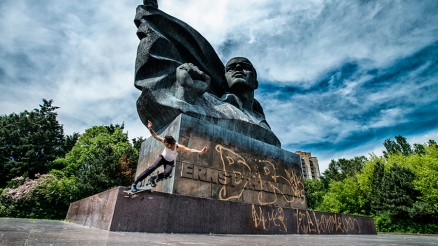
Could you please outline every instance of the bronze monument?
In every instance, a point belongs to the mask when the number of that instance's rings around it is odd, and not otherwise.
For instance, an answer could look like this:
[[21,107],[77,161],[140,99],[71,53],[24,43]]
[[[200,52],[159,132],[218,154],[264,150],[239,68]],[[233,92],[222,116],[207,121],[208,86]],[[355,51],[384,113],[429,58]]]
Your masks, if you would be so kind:
[[[123,191],[126,187],[115,188],[71,204],[67,218],[73,222],[108,230],[122,231],[184,233],[280,234],[377,234],[372,218],[312,211],[307,210],[306,197],[300,159],[298,155],[280,148],[280,142],[268,125],[262,107],[254,97],[254,91],[258,86],[256,70],[247,58],[237,57],[230,59],[224,66],[211,46],[198,32],[185,23],[159,10],[157,0],[144,0],[144,5],[138,6],[134,22],[138,28],[137,35],[140,39],[135,69],[135,86],[142,92],[137,102],[138,113],[143,123],[147,125],[148,120],[152,121],[157,134],[161,136],[171,134],[178,143],[193,149],[200,149],[205,145],[209,149],[204,155],[177,154],[171,177],[158,183],[152,193],[143,192],[137,199],[123,198]],[[142,143],[136,176],[140,175],[162,151],[163,146],[152,138],[148,138]]]
[[[135,87],[142,91],[137,103],[137,109],[141,120],[146,125],[148,120],[152,121],[154,125],[160,128],[168,124],[181,113],[215,124],[221,125],[236,132],[275,146],[280,147],[280,142],[268,125],[262,107],[254,97],[253,91],[258,87],[249,88],[238,86],[231,88],[226,78],[227,72],[215,51],[204,37],[187,24],[159,10],[155,1],[145,1],[143,5],[138,6],[134,22],[138,29],[136,34],[140,40],[138,48],[135,70]],[[253,74],[253,83],[257,84],[255,69],[250,62],[246,60]],[[240,96],[245,95],[245,99]]]

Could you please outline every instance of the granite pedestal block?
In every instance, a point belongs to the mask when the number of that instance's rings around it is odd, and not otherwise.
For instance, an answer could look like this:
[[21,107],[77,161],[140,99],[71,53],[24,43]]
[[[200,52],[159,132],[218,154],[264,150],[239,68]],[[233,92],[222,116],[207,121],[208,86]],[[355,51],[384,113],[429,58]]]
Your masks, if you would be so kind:
[[[160,135],[171,134],[179,143],[191,148],[201,150],[205,145],[209,150],[203,155],[179,151],[171,177],[158,183],[153,192],[144,191],[135,198],[127,198],[123,190],[128,187],[118,187],[75,202],[71,204],[66,219],[79,224],[112,231],[179,233],[253,234],[377,234],[372,218],[340,214],[319,212],[306,210],[307,206],[300,160],[298,155],[238,133],[219,124],[215,125],[187,115],[181,114],[170,124],[156,131]],[[139,159],[136,176],[140,175],[163,151],[165,145],[151,137],[143,142]],[[160,167],[155,173],[164,171]],[[146,184],[147,179],[141,183]]]
[[[300,157],[296,154],[238,133],[230,129],[226,129],[219,124],[215,125],[187,115],[181,114],[173,122],[156,132],[161,136],[168,134],[172,135],[179,143],[194,149],[201,149],[205,146],[209,149],[205,154],[201,155],[179,151],[172,177],[158,184],[155,190],[168,193],[215,199],[223,201],[234,201],[262,205],[275,205],[285,207],[307,209]],[[142,143],[136,177],[140,175],[160,155],[164,148],[163,144],[152,138],[149,138]],[[160,167],[154,174],[164,171]],[[145,185],[148,180],[146,178],[141,184]]]
[[113,231],[121,231],[159,233],[246,234],[377,234],[372,218],[342,214],[328,213],[270,205],[261,205],[238,202],[225,201],[158,192],[141,192],[137,198],[125,197],[124,189],[128,187],[118,187],[75,202],[71,204],[66,219],[78,224]]

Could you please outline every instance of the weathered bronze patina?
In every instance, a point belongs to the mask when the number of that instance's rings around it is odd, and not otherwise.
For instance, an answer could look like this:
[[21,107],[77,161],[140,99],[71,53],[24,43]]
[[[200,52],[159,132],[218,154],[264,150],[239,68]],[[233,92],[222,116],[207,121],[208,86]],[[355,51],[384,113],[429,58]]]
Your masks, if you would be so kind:
[[[234,128],[237,133],[245,134],[249,131],[254,132],[251,137],[266,143],[280,147],[280,142],[271,129],[267,122],[261,105],[254,97],[254,91],[258,86],[256,71],[249,60],[245,58],[234,58],[229,61],[230,66],[225,67],[212,47],[204,37],[187,24],[159,10],[155,1],[144,1],[144,5],[138,6],[134,22],[138,28],[137,35],[140,40],[138,48],[135,71],[135,85],[142,93],[137,102],[137,110],[142,121],[146,126],[147,120],[151,120],[158,129],[166,125],[182,113],[228,128]],[[237,79],[247,81],[244,83],[231,82]],[[234,127],[238,121],[239,128]],[[229,70],[234,63],[233,70]]]

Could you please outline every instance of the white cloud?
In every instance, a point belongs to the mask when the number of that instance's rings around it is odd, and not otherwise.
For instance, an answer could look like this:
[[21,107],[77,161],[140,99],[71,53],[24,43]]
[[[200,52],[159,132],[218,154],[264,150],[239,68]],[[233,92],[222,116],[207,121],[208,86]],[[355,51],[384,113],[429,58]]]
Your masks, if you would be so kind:
[[389,127],[394,126],[392,125],[403,123],[408,121],[406,120],[401,118],[406,112],[402,112],[402,110],[398,108],[391,108],[389,109],[381,110],[375,119],[373,119],[370,123],[370,127],[376,128]]
[[[436,29],[425,18],[433,19],[430,14],[423,17],[424,7],[420,4],[389,1],[371,2],[364,4],[357,2],[333,1],[271,1],[250,1],[232,2],[228,1],[208,2],[209,8],[204,8],[203,1],[193,1],[183,6],[183,2],[164,2],[163,6],[168,12],[192,25],[211,41],[217,50],[228,39],[234,40],[239,43],[228,56],[244,55],[249,57],[260,71],[259,76],[264,79],[287,82],[311,83],[323,72],[337,66],[346,59],[370,60],[378,67],[387,65],[395,59],[406,56],[419,49],[436,38]],[[435,30],[435,35],[428,35],[429,30]],[[219,10],[211,13],[210,9]],[[197,6],[192,10],[190,6]],[[211,24],[212,19],[215,24]]]

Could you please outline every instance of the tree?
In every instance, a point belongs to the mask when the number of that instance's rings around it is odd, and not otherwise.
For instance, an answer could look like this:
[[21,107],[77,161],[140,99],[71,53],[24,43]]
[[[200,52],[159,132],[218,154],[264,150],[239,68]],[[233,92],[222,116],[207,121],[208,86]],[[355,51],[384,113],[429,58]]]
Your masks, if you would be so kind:
[[111,127],[101,126],[95,126],[86,130],[79,138],[76,144],[69,153],[65,154],[65,158],[60,158],[54,161],[59,165],[66,166],[62,171],[66,177],[75,176],[78,181],[78,187],[82,198],[108,189],[115,186],[128,185],[133,181],[138,158],[138,152],[129,141],[127,134],[123,133],[123,126],[117,125]]
[[62,166],[58,166],[53,163],[54,160],[65,155],[73,146],[78,138],[77,132],[70,136],[64,136],[63,126],[59,124],[55,110],[60,107],[52,106],[53,100],[42,99],[43,103],[39,109],[35,109],[30,112],[26,110],[17,114],[4,115],[0,116],[0,175],[2,178],[0,181],[0,187],[4,187],[11,178],[27,175],[32,178],[38,173],[43,174],[54,168],[62,168]]
[[357,181],[356,174],[360,172],[368,159],[364,156],[356,156],[355,158],[349,159],[342,158],[337,160],[331,160],[328,168],[322,175],[319,181],[305,181],[306,193],[309,208],[333,212],[342,212],[359,213],[365,209],[365,204],[363,196],[363,192],[360,188]]
[[400,135],[399,135],[395,137],[396,141],[393,141],[389,139],[386,139],[383,144],[387,151],[383,151],[384,157],[388,158],[391,154],[395,154],[399,153],[403,155],[403,156],[407,156],[414,153],[412,149],[410,144],[407,141],[407,139]]
[[326,188],[325,179],[314,179],[316,180],[306,178],[304,180],[306,195],[306,197],[308,209],[315,209],[322,203],[324,195],[328,192],[328,183]]
[[370,206],[370,210],[374,218],[378,231],[422,233],[438,233],[438,150],[435,141],[431,140],[426,144],[414,144],[414,149],[411,154],[406,154],[410,151],[401,151],[393,152],[385,157],[372,156],[369,162],[364,165],[363,172],[358,175],[359,183],[367,195]]
[[[356,171],[350,172],[348,168],[351,160],[344,160],[332,161],[323,176],[329,179],[329,190],[323,197],[321,202],[316,206],[317,210],[346,213],[354,213],[373,216],[377,230],[391,232],[430,233],[438,234],[438,147],[435,141],[431,140],[426,144],[415,144],[413,149],[403,136],[397,136],[396,141],[386,140],[384,156],[370,155],[369,159],[359,165]],[[316,200],[312,195],[310,204]],[[311,183],[310,188],[314,188]]]
[[339,161],[331,160],[331,161],[328,168],[322,175],[330,181],[332,180],[335,181],[341,181],[349,177],[352,177],[362,169],[362,167],[367,160],[368,159],[364,156],[357,156],[351,159],[346,159],[342,158],[337,160]]
[[380,210],[381,205],[382,201],[381,197],[380,192],[382,188],[382,184],[381,183],[383,179],[385,173],[383,164],[379,162],[376,162],[374,166],[372,173],[372,174],[369,178],[370,189],[368,195],[368,203],[369,201],[371,211],[375,212]]
[[106,145],[96,149],[90,153],[82,164],[77,174],[78,187],[81,192],[82,196],[89,196],[111,188],[116,184],[115,180],[116,166],[118,159],[111,145]]
[[331,212],[339,213],[358,214],[367,214],[367,209],[366,198],[358,183],[356,177],[349,177],[341,181],[331,181],[329,190],[323,197],[323,201],[318,205],[317,210]]
[[76,182],[74,177],[62,177],[52,174],[46,174],[42,175],[37,175],[36,179],[31,179],[22,177],[18,177],[11,180],[8,185],[9,187],[0,192],[0,217],[38,218],[43,219],[64,219],[70,203],[78,199],[77,198],[78,190],[76,186]]
[[372,186],[370,195],[371,207],[371,211],[375,214],[386,212],[391,216],[395,218],[405,219],[410,217],[410,213],[417,198],[421,195],[415,188],[413,182],[415,177],[413,172],[409,168],[401,166],[395,163],[390,168],[386,173],[382,164],[376,163],[371,183]]
[[[438,233],[438,227],[437,223],[438,219],[437,214],[433,209],[433,205],[421,200],[423,194],[414,183],[418,180],[417,176],[408,166],[406,161],[401,165],[394,163],[386,170],[383,164],[377,162],[374,167],[373,176],[371,179],[371,190],[368,194],[371,209],[378,231],[397,232],[424,233]],[[403,158],[411,158],[412,156]]]
[[134,177],[134,172],[138,157],[138,152],[128,140],[127,134],[123,133],[123,126],[117,125],[112,127],[96,126],[88,129],[80,137],[72,149],[63,158],[59,158],[53,161],[54,165],[63,166],[62,170],[53,169],[47,174],[39,175],[34,179],[23,177],[16,178],[9,182],[8,188],[0,191],[0,217],[16,217],[58,219],[64,219],[70,203],[119,185],[129,185]]
[[423,149],[422,153],[405,157],[402,160],[405,165],[410,168],[415,175],[413,182],[414,188],[422,193],[419,199],[426,204],[430,209],[434,211],[435,215],[438,216],[438,147],[434,141],[430,140],[428,144],[424,144],[422,148]]
[[146,140],[142,137],[136,137],[138,138],[133,138],[132,141],[135,149],[136,149],[140,152],[141,147],[142,143]]

